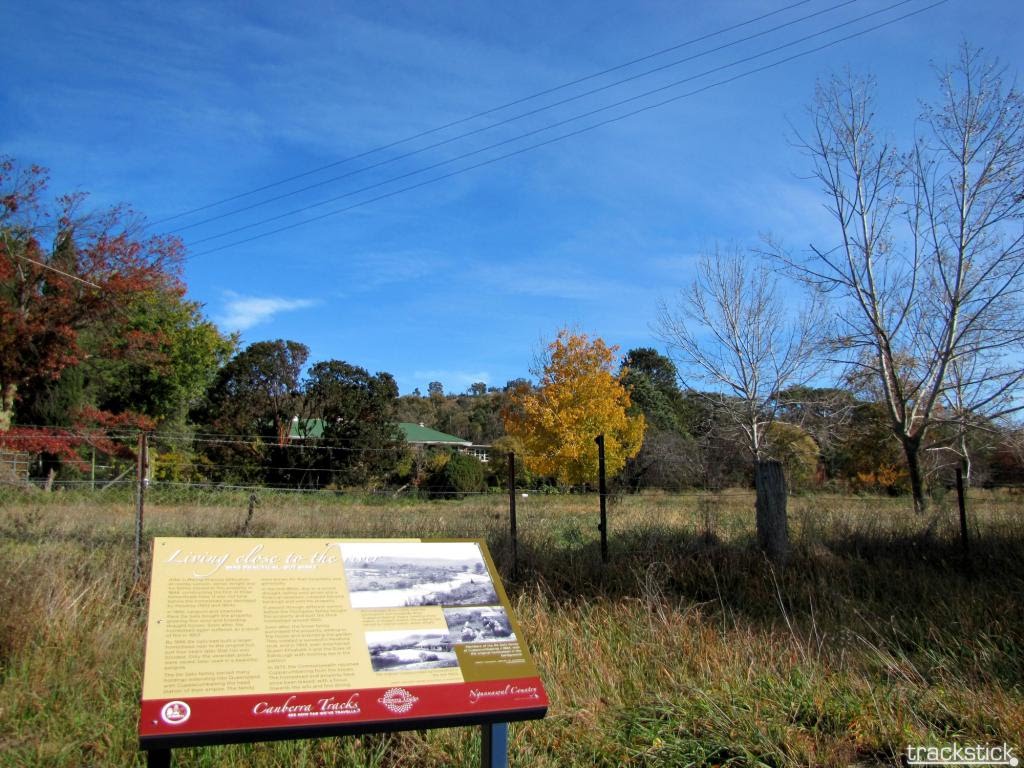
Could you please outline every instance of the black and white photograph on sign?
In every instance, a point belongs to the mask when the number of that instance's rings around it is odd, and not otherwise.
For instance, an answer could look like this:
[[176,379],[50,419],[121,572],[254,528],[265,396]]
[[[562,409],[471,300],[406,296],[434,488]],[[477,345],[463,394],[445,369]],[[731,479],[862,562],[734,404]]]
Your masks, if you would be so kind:
[[450,608],[443,611],[449,631],[450,640],[453,645],[460,644],[512,641],[516,640],[510,621],[504,608],[500,606],[489,606],[478,608]]
[[352,608],[379,608],[413,606],[463,606],[496,604],[498,598],[478,544],[471,542],[373,542],[369,543],[344,543],[340,545]]
[[457,667],[458,663],[447,631],[434,629],[417,630],[377,631],[365,633],[367,647],[370,654],[371,665],[374,672],[410,671]]

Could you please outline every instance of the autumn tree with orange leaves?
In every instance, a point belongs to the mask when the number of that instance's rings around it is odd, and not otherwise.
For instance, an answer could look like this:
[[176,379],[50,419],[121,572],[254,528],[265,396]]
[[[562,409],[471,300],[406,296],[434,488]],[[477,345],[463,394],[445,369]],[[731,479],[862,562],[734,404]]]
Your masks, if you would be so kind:
[[528,469],[542,475],[555,478],[562,484],[579,484],[595,482],[598,476],[598,456],[595,438],[602,433],[605,437],[606,470],[609,477],[615,477],[623,468],[627,460],[637,455],[642,445],[645,423],[643,414],[632,415],[630,397],[620,378],[616,366],[616,346],[610,347],[601,339],[563,329],[547,349],[541,370],[534,372],[541,379],[537,388],[520,387],[513,392],[504,414],[505,427],[508,434],[521,440],[526,451],[525,462]]

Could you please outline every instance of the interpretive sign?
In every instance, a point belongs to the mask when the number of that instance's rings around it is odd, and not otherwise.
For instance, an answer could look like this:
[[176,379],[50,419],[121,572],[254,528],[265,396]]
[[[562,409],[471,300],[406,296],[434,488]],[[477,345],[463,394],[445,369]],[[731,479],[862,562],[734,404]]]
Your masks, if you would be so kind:
[[483,541],[300,539],[155,538],[139,735],[143,749],[543,718],[549,701]]

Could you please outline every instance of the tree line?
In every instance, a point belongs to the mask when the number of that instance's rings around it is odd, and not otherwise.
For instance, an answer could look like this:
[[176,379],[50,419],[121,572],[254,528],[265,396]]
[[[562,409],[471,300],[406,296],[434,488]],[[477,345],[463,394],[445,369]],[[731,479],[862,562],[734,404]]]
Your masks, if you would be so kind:
[[[1024,103],[1018,90],[1003,85],[999,68],[965,45],[955,66],[939,73],[939,96],[923,107],[912,145],[902,150],[885,139],[873,103],[874,83],[851,75],[822,83],[815,94],[807,127],[798,139],[833,223],[833,238],[797,251],[771,236],[755,251],[715,245],[695,263],[693,284],[659,307],[656,329],[666,349],[635,348],[621,356],[601,338],[560,330],[534,374],[496,388],[478,381],[462,394],[445,393],[441,381],[401,397],[393,376],[337,359],[310,363],[308,347],[291,339],[240,346],[238,337],[222,334],[185,295],[182,243],[174,237],[147,235],[141,218],[125,206],[90,213],[82,194],[46,199],[47,171],[0,158],[0,447],[39,455],[36,472],[82,473],[86,454],[131,458],[133,435],[142,430],[156,433],[158,473],[178,482],[257,483],[299,487],[412,486],[443,493],[479,490],[504,482],[503,456],[519,455],[517,483],[566,488],[596,481],[596,434],[604,434],[610,473],[624,490],[710,488],[750,484],[759,462],[781,461],[791,487],[910,493],[917,508],[960,467],[974,483],[1024,483],[1020,411],[1024,362]],[[487,467],[448,451],[411,451],[397,424],[418,423],[493,448]]]

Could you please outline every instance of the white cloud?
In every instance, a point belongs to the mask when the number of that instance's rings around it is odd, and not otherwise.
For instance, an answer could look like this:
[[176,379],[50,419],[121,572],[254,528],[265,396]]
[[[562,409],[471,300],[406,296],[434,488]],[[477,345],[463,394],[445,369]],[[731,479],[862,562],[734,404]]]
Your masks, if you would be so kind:
[[225,292],[225,300],[224,313],[217,320],[218,324],[224,328],[233,331],[244,331],[256,325],[267,322],[280,313],[313,307],[319,302],[313,299],[292,299],[277,297],[257,297],[240,295],[233,292]]

